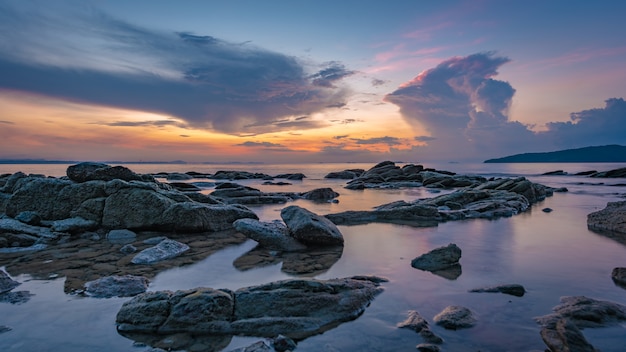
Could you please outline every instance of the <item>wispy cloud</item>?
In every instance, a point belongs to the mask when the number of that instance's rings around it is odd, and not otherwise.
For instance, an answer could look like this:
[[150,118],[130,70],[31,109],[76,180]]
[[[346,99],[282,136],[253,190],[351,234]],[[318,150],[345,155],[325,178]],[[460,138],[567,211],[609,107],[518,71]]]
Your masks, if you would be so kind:
[[399,138],[395,137],[385,136],[383,137],[377,137],[364,139],[352,138],[353,141],[357,144],[361,145],[384,144],[390,146],[400,145],[403,143],[402,142]]
[[292,123],[278,124],[270,123],[278,118],[308,115],[344,103],[350,91],[337,85],[344,78],[355,73],[336,61],[323,64],[312,70],[294,57],[256,47],[247,43],[233,43],[215,37],[184,32],[165,32],[136,26],[92,9],[59,9],[55,12],[53,6],[44,13],[28,2],[0,3],[0,32],[12,34],[0,37],[0,88],[26,91],[70,101],[152,112],[177,117],[193,128],[204,128],[233,134],[260,133],[253,127],[263,126],[274,131],[297,128],[319,128],[319,123],[301,124],[297,126]]
[[275,143],[267,142],[261,142],[248,141],[238,144],[234,145],[236,146],[253,147],[253,148],[262,147],[266,148],[273,147],[284,147],[283,145]]
[[151,120],[149,121],[118,121],[108,122],[104,121],[98,122],[92,122],[91,124],[110,126],[117,127],[126,127],[149,126],[158,127],[169,126],[173,126],[181,128],[187,128],[187,125],[178,121],[170,120]]
[[14,122],[10,121],[0,120],[0,124],[15,124]]

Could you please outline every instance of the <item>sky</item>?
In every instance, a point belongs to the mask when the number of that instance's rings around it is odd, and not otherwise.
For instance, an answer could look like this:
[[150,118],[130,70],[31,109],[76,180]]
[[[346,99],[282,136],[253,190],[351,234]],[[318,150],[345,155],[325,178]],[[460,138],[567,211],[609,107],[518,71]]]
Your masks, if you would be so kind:
[[626,42],[625,1],[529,0],[420,1],[410,0],[369,1],[217,0],[210,1],[114,0],[0,0],[0,159],[34,159],[92,161],[264,162],[269,163],[406,161],[411,162],[476,162],[519,153],[542,152],[590,146],[626,143]]

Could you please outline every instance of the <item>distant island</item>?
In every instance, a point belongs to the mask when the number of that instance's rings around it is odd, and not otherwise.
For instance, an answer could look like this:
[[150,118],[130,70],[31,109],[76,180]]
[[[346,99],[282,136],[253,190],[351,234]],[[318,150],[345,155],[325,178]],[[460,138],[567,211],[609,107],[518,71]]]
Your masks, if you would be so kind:
[[626,162],[626,146],[616,145],[608,145],[604,146],[594,146],[550,152],[534,153],[527,153],[519,154],[498,158],[485,160],[484,163],[563,163],[586,162]]

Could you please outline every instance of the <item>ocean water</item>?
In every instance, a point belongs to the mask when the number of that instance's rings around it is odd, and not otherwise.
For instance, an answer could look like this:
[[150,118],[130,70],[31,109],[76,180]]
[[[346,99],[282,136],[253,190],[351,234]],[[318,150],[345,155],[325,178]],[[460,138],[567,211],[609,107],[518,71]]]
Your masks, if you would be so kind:
[[[570,192],[554,194],[522,214],[496,220],[471,220],[442,223],[436,227],[420,228],[388,224],[373,224],[338,227],[345,237],[345,245],[340,257],[328,270],[314,276],[323,279],[361,275],[378,275],[390,280],[360,318],[298,342],[297,351],[414,351],[416,345],[424,341],[412,330],[396,328],[396,324],[404,320],[408,310],[416,310],[429,321],[432,331],[444,339],[442,351],[542,351],[546,348],[539,334],[540,328],[532,318],[550,313],[561,297],[579,295],[626,304],[626,290],[615,285],[610,276],[613,267],[626,267],[626,244],[586,229],[587,214],[605,207],[608,202],[626,199],[626,179],[599,179],[580,176],[541,176],[548,171],[563,170],[571,174],[591,170],[604,171],[626,166],[622,164],[423,164],[425,165],[423,166],[465,174],[501,177],[525,176],[531,181],[554,187],[567,187]],[[150,349],[118,334],[115,327],[115,315],[127,298],[100,299],[64,294],[64,277],[36,280],[29,272],[15,273],[6,268],[22,284],[15,290],[28,291],[33,295],[28,302],[21,304],[0,303],[0,324],[12,329],[0,334],[0,351],[145,351]],[[223,165],[191,164],[131,164],[126,166],[138,173],[239,170],[272,174],[302,172],[308,177],[287,186],[262,185],[262,180],[236,181],[266,191],[306,191],[321,187],[331,187],[340,194],[338,203],[315,203],[301,199],[289,204],[254,206],[249,207],[264,221],[280,219],[280,208],[295,203],[320,215],[348,210],[364,210],[396,200],[412,200],[440,195],[424,188],[349,190],[344,188],[346,181],[323,179],[328,172],[354,168],[368,169],[375,164],[312,164],[290,165],[251,164]],[[255,241],[249,241],[221,250],[194,264],[163,270],[151,281],[149,290],[173,290],[206,287],[234,289],[294,277],[282,271],[281,263],[241,271],[232,264],[255,246]],[[447,243],[455,243],[463,250],[461,277],[450,280],[410,267],[411,259]],[[479,322],[472,328],[453,331],[436,326],[431,318],[449,305],[463,305],[476,313]],[[626,323],[614,327],[582,330],[589,342],[602,351],[623,351],[626,344]],[[67,165],[5,165],[0,165],[0,174],[19,171],[54,176],[64,176]],[[522,297],[491,293],[468,293],[470,289],[509,283],[522,284],[528,292]],[[254,343],[262,338],[235,336],[223,351],[227,351]],[[553,209],[551,213],[542,212],[543,207]]]

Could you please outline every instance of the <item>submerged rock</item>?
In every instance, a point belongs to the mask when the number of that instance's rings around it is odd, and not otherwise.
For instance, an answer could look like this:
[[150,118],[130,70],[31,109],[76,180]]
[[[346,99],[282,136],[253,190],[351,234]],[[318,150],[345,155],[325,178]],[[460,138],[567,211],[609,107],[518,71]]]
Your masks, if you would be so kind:
[[506,284],[508,285],[503,285],[488,287],[473,289],[468,292],[475,292],[480,293],[484,292],[493,293],[502,293],[520,297],[524,296],[526,292],[525,288],[521,285],[517,284]]
[[281,334],[294,338],[302,338],[319,333],[334,327],[343,322],[352,320],[359,316],[382,289],[373,281],[344,278],[327,280],[284,280],[240,289],[234,292],[227,290],[216,290],[209,288],[201,288],[173,292],[169,291],[149,292],[137,296],[123,304],[117,315],[116,320],[120,332],[137,332],[157,334],[183,333],[221,335],[274,336]]
[[418,312],[414,310],[410,310],[407,314],[407,319],[397,324],[397,327],[402,328],[407,328],[419,333],[422,338],[429,344],[439,344],[443,343],[443,339],[432,332],[426,319],[421,316]]
[[554,313],[540,317],[534,319],[543,326],[552,327],[560,320],[564,318],[568,319],[574,323],[578,328],[591,328],[607,326],[626,321],[626,306],[613,302],[597,300],[583,296],[566,296],[561,298],[561,304],[553,308]]
[[540,332],[542,339],[551,351],[568,352],[598,352],[586,339],[578,327],[568,319],[559,319],[552,327],[543,327]]

